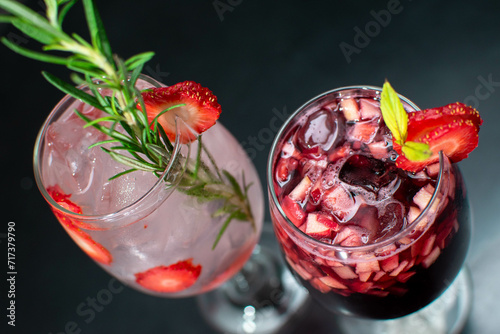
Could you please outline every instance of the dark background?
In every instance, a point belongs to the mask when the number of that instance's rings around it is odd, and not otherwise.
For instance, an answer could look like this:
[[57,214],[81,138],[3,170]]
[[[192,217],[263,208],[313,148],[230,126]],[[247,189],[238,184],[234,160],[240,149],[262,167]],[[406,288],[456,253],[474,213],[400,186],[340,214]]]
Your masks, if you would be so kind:
[[[363,84],[380,86],[387,77],[398,92],[410,98],[422,108],[434,107],[457,101],[466,102],[477,107],[485,121],[481,130],[479,147],[460,166],[466,179],[475,219],[475,228],[468,260],[474,279],[475,296],[472,314],[464,333],[498,333],[500,289],[497,282],[500,266],[496,250],[500,242],[500,222],[496,210],[500,204],[500,182],[498,176],[500,137],[500,49],[499,36],[500,2],[483,0],[469,1],[299,1],[223,0],[219,1],[157,0],[136,1],[96,0],[114,51],[125,58],[141,51],[156,51],[156,56],[143,71],[168,85],[185,80],[197,81],[215,91],[223,108],[221,121],[250,153],[264,183],[267,156],[271,142],[269,135],[278,114],[290,113],[306,101],[323,91],[346,85]],[[77,307],[108,287],[111,277],[99,268],[70,240],[54,218],[35,185],[32,170],[32,151],[36,135],[46,116],[63,95],[40,77],[40,71],[47,70],[68,79],[68,72],[55,66],[38,63],[16,55],[2,45],[0,49],[1,83],[0,125],[3,178],[2,187],[2,222],[0,232],[1,266],[0,333],[61,333],[72,322],[84,333],[212,333],[197,310],[195,299],[163,299],[147,296],[127,288],[113,295],[113,299],[91,318],[77,315]],[[6,327],[6,225],[10,220],[16,223],[16,328]],[[310,333],[328,333],[330,315],[313,305],[306,318],[291,332]],[[66,28],[87,37],[79,3],[68,17]],[[11,27],[1,23],[0,34],[25,47],[39,48],[37,43],[27,40]],[[389,9],[394,11],[381,25],[374,18]],[[38,1],[25,1],[32,9],[43,10]],[[341,47],[356,49],[347,57]],[[367,38],[360,37],[367,27]]]

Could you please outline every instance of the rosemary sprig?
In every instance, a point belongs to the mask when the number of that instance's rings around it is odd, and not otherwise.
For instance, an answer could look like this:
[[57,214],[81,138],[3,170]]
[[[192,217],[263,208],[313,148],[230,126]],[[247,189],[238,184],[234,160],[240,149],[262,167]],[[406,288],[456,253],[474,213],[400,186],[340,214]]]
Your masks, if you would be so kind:
[[[84,10],[90,36],[90,43],[75,33],[70,35],[63,31],[62,25],[67,13],[78,0],[44,0],[46,7],[45,17],[16,1],[8,0],[0,0],[0,7],[10,15],[0,15],[0,23],[11,23],[24,34],[42,44],[42,51],[36,51],[17,45],[2,36],[1,42],[12,50],[24,56],[47,63],[63,65],[72,71],[72,79],[76,85],[86,84],[90,92],[82,90],[47,72],[42,73],[46,80],[63,92],[104,112],[108,115],[93,121],[75,110],[76,114],[86,122],[86,126],[93,126],[111,138],[91,145],[117,144],[109,148],[100,147],[115,160],[130,168],[112,177],[111,179],[139,170],[153,173],[159,177],[165,169],[175,149],[156,119],[149,124],[141,94],[135,87],[136,82],[141,74],[144,64],[154,56],[153,52],[140,53],[124,60],[113,54],[102,22],[92,0],[82,0]],[[233,175],[226,171],[220,171],[213,158],[203,144],[200,135],[195,160],[180,156],[180,162],[174,167],[187,166],[178,185],[178,190],[201,201],[222,200],[221,207],[213,213],[214,217],[225,216],[226,218],[213,245],[214,249],[230,222],[234,220],[248,221],[255,230],[255,224],[248,198],[247,190],[252,185],[247,185],[244,176],[241,187]],[[65,57],[48,53],[48,51],[56,51],[69,54]],[[111,96],[104,96],[100,93],[102,89],[112,90]],[[207,166],[201,158],[204,153],[212,166]],[[119,132],[117,128],[122,128],[125,132]],[[119,153],[123,150],[129,154]]]

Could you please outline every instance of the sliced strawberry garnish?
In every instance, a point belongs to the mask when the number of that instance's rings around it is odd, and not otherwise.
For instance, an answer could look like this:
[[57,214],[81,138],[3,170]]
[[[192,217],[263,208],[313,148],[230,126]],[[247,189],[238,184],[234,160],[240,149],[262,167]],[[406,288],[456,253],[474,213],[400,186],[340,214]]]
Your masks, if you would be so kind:
[[468,156],[471,151],[477,147],[478,143],[478,134],[482,120],[476,110],[460,103],[455,103],[438,108],[435,108],[409,113],[407,141],[419,142],[428,144],[432,154],[430,158],[422,161],[409,161],[402,153],[401,146],[393,141],[394,148],[399,155],[396,162],[397,167],[413,172],[417,172],[421,170],[425,167],[439,160],[438,151],[443,151],[453,163],[459,162]]
[[[108,265],[112,263],[112,257],[109,251],[103,246],[92,239],[89,234],[80,229],[72,220],[72,219],[60,211],[53,209],[55,215],[65,230],[80,248],[90,257],[97,262]],[[70,211],[78,214],[82,214],[81,208],[70,200],[71,195],[65,194],[57,184],[56,186],[48,187],[47,191],[52,198],[62,207]]]
[[202,266],[200,265],[193,265],[192,258],[186,260],[177,262],[177,263],[166,266],[161,265],[140,273],[135,274],[136,280],[137,283],[147,289],[158,292],[167,293],[179,292],[192,286],[201,274]]
[[[194,132],[182,128],[180,142],[185,143],[190,142],[196,139],[197,135],[205,131],[215,124],[221,112],[221,108],[216,96],[207,88],[203,87],[199,84],[192,81],[185,81],[168,87],[154,88],[146,91],[142,93],[148,119],[150,123],[163,111],[173,106],[180,104],[186,104],[183,106],[177,107],[170,110],[158,117],[158,122],[163,128],[170,140],[174,142],[176,135],[176,127],[175,122],[177,117],[181,118]],[[137,108],[141,109],[140,104]]]

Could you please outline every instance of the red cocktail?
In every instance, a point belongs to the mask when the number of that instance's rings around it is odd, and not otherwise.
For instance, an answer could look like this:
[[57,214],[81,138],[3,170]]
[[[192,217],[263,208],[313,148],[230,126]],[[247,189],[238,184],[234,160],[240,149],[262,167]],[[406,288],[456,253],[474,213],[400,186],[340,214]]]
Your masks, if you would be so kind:
[[[393,144],[392,134],[384,122],[380,108],[380,89],[371,87],[347,87],[324,93],[302,106],[286,123],[278,135],[270,155],[268,173],[271,214],[276,234],[287,262],[298,278],[314,298],[330,310],[340,314],[379,319],[386,319],[404,316],[422,308],[437,298],[451,284],[463,265],[470,239],[471,218],[464,183],[458,167],[441,153],[438,159],[416,171],[405,171],[395,164],[398,155]],[[411,113],[418,109],[411,101],[401,97],[406,112]],[[476,117],[479,124],[479,116],[475,114],[466,117]],[[459,109],[462,105],[448,106]]]

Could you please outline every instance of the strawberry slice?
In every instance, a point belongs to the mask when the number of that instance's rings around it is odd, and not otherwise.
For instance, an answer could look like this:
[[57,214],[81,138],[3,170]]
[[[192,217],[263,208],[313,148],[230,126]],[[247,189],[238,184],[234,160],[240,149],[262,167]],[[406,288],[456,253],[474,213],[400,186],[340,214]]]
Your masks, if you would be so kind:
[[408,123],[408,130],[407,141],[421,142],[428,144],[430,149],[433,153],[431,157],[422,161],[409,161],[402,153],[401,147],[393,140],[394,148],[399,155],[396,162],[397,167],[413,172],[417,172],[439,160],[438,151],[443,151],[451,161],[455,163],[460,161],[467,157],[471,151],[477,147],[478,143],[478,134],[482,121],[477,111],[473,108],[460,103],[454,103],[441,107],[418,111],[409,114]]
[[[71,218],[67,216],[63,213],[53,208],[54,213],[63,227],[69,235],[82,250],[90,257],[97,262],[103,264],[110,265],[113,259],[109,251],[102,245],[94,241],[89,234],[85,232],[74,223]],[[78,214],[82,214],[81,208],[70,200],[71,195],[65,194],[58,185],[47,188],[47,191],[52,198],[62,207],[70,211]]]
[[137,283],[147,289],[158,292],[165,293],[170,293],[182,291],[192,286],[197,280],[201,273],[202,267],[201,265],[193,265],[192,258],[185,260],[166,266],[161,265],[147,270],[147,271],[135,274],[136,280]]
[[[142,95],[150,124],[162,111],[179,104],[184,104],[186,105],[171,109],[158,117],[158,122],[163,128],[169,139],[173,142],[176,136],[176,128],[175,123],[176,117],[181,118],[194,132],[194,133],[186,129],[181,129],[181,143],[187,143],[196,140],[197,134],[200,134],[214,125],[219,117],[221,112],[221,106],[217,101],[217,97],[207,88],[203,87],[199,84],[192,81],[186,81],[167,87],[155,88],[142,92]],[[139,103],[138,108],[142,110]]]

